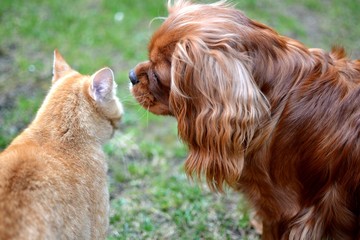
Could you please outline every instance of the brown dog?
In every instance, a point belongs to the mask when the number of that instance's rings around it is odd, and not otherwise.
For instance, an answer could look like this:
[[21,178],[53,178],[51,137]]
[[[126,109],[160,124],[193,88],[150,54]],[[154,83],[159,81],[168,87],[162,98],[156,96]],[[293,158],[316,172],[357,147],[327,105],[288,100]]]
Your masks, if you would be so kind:
[[177,118],[179,136],[188,145],[190,153],[186,162],[186,170],[189,175],[204,176],[212,189],[221,191],[226,184],[245,193],[263,222],[263,239],[359,239],[360,207],[360,60],[348,60],[343,49],[337,48],[328,53],[320,49],[309,49],[297,41],[280,35],[272,29],[248,18],[241,12],[222,2],[208,5],[178,1],[169,6],[169,16],[153,36],[149,45],[149,61],[138,64],[129,76],[132,83],[132,93],[142,106],[155,114],[171,115]]

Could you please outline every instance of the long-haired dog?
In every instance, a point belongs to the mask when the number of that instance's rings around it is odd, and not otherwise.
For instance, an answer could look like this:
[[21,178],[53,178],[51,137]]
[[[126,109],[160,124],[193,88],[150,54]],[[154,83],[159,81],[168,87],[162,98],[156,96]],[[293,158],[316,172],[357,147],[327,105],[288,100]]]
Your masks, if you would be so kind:
[[180,0],[169,4],[169,15],[152,37],[149,46],[149,61],[138,64],[129,74],[132,85],[132,93],[143,107],[156,114],[174,116],[178,122],[178,135],[188,145],[189,153],[186,163],[186,171],[189,176],[205,176],[210,189],[222,191],[224,184],[243,192],[254,207],[263,224],[263,239],[360,239],[360,60],[348,60],[343,48],[335,48],[329,53],[319,49],[308,49],[298,41],[280,35],[271,28],[248,18],[241,12],[224,2],[209,4],[195,4]]

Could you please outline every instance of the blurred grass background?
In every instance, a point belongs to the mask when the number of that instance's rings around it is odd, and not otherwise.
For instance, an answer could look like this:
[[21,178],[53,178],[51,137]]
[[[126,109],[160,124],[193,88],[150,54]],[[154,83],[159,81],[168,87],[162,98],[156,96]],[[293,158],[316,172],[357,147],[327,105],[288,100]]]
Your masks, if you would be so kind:
[[[175,119],[155,116],[140,108],[128,91],[128,71],[139,62],[147,58],[147,43],[152,33],[162,21],[156,20],[150,25],[152,19],[159,16],[166,16],[166,0],[79,0],[75,1],[71,0],[1,0],[0,7],[0,150],[5,148],[16,135],[32,120],[50,85],[51,81],[53,50],[57,48],[73,68],[84,74],[91,74],[105,65],[114,70],[118,84],[118,95],[124,104],[126,110],[123,127],[104,148],[109,158],[109,177],[111,196],[111,224],[108,239],[259,239],[249,224],[249,209],[240,194],[234,193],[230,190],[224,195],[211,193],[204,184],[191,183],[186,177],[183,171],[183,164],[187,151],[183,144],[178,140]],[[247,15],[271,26],[282,34],[298,39],[310,47],[319,47],[329,50],[333,44],[342,44],[353,58],[360,58],[360,2],[356,0],[339,1],[335,0],[233,0]]]

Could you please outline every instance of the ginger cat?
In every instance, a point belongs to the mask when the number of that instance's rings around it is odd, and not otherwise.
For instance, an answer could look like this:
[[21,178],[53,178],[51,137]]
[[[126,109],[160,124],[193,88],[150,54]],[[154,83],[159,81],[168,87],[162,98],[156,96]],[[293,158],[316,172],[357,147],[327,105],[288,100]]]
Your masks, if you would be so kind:
[[108,68],[103,68],[91,76],[83,76],[72,69],[55,49],[52,86],[34,120],[0,155],[0,240],[17,239],[105,239],[108,226],[109,198],[107,183],[107,164],[101,147],[104,142],[112,137],[123,112],[122,106],[115,94],[116,87],[112,70]]

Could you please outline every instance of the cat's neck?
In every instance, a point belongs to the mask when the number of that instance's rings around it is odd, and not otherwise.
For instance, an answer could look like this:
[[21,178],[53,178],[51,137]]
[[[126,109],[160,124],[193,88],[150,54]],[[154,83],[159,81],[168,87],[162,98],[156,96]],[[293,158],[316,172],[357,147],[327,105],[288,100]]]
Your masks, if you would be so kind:
[[61,128],[51,123],[50,122],[47,126],[43,126],[32,123],[29,127],[22,132],[18,137],[14,139],[12,145],[32,145],[47,148],[61,149],[65,149],[69,152],[73,151],[74,153],[78,153],[79,151],[84,152],[85,149],[87,152],[91,152],[101,149],[101,142],[90,136],[85,131],[81,130],[81,131],[70,128],[67,129]]
[[31,142],[37,145],[44,146],[48,146],[52,145],[59,148],[61,146],[67,149],[77,151],[85,149],[99,149],[103,143],[104,139],[99,133],[99,127],[104,125],[101,119],[97,119],[95,114],[90,105],[83,101],[80,101],[76,104],[70,103],[66,100],[55,104],[45,101],[34,120],[29,126],[14,142],[20,143],[27,142]]

